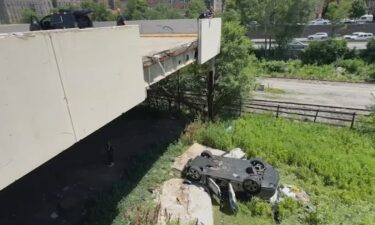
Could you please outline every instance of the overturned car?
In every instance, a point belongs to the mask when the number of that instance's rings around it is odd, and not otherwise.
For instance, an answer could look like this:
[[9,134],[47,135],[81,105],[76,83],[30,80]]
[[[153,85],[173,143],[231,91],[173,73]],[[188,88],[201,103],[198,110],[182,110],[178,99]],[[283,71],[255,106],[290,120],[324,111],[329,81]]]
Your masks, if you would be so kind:
[[263,199],[268,200],[275,194],[279,183],[279,175],[275,168],[258,158],[255,158],[247,160],[245,159],[231,158],[223,156],[214,156],[211,152],[206,150],[201,155],[189,160],[185,166],[182,175],[192,182],[197,182],[207,187],[210,191],[221,199],[225,196],[230,202],[235,200],[235,194],[238,194],[250,196],[256,196]]

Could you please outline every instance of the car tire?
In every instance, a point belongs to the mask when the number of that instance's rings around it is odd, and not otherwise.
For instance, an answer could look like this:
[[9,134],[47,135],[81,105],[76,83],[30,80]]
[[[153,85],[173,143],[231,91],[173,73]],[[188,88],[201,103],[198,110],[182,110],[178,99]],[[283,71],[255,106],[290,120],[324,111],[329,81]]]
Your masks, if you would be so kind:
[[189,168],[187,172],[187,177],[194,181],[199,181],[201,179],[202,173],[201,169],[199,167],[193,166]]
[[259,179],[254,178],[256,177],[250,177],[252,178],[248,178],[243,181],[243,189],[247,192],[252,195],[258,194],[260,191],[261,187]]
[[209,158],[213,158],[213,155],[210,151],[206,150],[202,152],[201,155],[202,157]]
[[253,160],[251,160],[250,163],[252,167],[253,167],[256,172],[260,172],[264,171],[265,167],[265,165],[261,160],[255,159]]

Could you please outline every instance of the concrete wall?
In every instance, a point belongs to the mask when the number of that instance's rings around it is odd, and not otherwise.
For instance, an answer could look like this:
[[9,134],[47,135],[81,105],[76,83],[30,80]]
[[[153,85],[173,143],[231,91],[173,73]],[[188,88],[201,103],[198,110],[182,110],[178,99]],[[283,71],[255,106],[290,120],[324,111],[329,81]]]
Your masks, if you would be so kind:
[[26,33],[21,36],[0,36],[0,157],[0,190],[72,145],[144,100],[146,96],[140,49],[139,27],[135,26],[126,26],[114,28],[100,28],[80,30],[67,30]]
[[222,23],[221,18],[214,18],[212,19],[203,19],[199,20],[199,32],[198,37],[199,35],[198,57],[198,63],[202,64],[206,62],[220,53],[221,39],[221,25]]
[[[182,34],[180,33],[189,34],[193,34],[198,32],[198,24],[197,19],[177,19],[173,20],[148,20],[130,21],[126,21],[126,25],[140,25],[140,34]],[[12,24],[10,25],[0,25],[0,33],[20,32],[24,32],[29,30],[29,24]],[[116,25],[116,21],[109,21],[105,22],[94,22],[94,27],[110,27]]]

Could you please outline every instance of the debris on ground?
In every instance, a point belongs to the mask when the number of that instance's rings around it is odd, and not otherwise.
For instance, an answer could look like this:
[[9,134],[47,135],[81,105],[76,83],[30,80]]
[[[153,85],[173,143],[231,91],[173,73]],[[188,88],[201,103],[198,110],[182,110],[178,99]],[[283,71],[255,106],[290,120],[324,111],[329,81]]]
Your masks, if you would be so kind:
[[308,194],[303,190],[295,186],[291,185],[280,185],[277,191],[273,197],[271,197],[270,202],[273,204],[277,203],[288,197],[290,197],[296,200],[300,201],[304,204],[308,204],[310,202],[310,198]]
[[228,153],[223,156],[226,157],[233,158],[242,159],[246,157],[246,153],[244,152],[239,148],[236,148],[232,150]]
[[192,223],[202,225],[213,225],[213,215],[212,204],[210,196],[204,189],[205,188],[195,185],[185,184],[183,179],[175,178],[165,182],[163,185],[160,197],[160,208],[158,221],[158,225],[166,225],[170,221],[180,221],[182,225]]

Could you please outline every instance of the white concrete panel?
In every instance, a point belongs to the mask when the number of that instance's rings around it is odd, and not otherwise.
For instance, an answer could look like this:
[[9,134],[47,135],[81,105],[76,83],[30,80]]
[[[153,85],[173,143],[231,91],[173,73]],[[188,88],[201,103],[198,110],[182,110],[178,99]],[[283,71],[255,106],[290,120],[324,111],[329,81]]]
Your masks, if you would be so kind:
[[58,32],[52,33],[53,46],[55,50],[68,103],[77,137],[81,139],[85,137],[143,101],[146,97],[143,74],[142,58],[140,52],[140,38],[138,26],[124,26],[122,27],[100,28],[79,30],[68,32]]
[[213,18],[211,19],[200,19],[199,22],[199,30],[198,63],[202,64],[206,62],[214,57],[220,53],[221,39],[221,18]]
[[39,32],[31,35],[27,34],[23,36],[6,36],[0,37],[0,190],[56,155],[70,146],[76,141],[69,118],[67,107],[65,101],[49,36],[45,33]]

